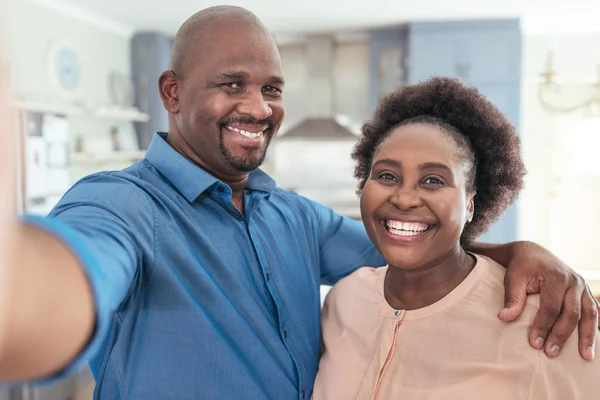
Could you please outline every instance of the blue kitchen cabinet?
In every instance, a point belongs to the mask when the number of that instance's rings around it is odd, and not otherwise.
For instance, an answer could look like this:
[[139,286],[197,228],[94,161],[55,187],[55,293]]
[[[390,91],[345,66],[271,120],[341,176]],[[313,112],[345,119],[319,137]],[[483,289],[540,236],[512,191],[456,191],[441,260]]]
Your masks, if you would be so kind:
[[[520,120],[521,40],[520,24],[518,20],[489,20],[483,21],[433,22],[414,23],[409,26],[409,54],[407,64],[407,84],[414,84],[434,76],[443,76],[454,77],[478,89],[499,108],[518,129]],[[486,242],[497,243],[517,240],[517,217],[518,203],[508,209],[486,234],[482,235],[479,239]]]
[[[508,117],[509,121],[518,128],[520,112],[520,85],[508,82],[504,84],[499,83],[493,84],[474,85]],[[504,212],[500,219],[483,235],[478,239],[484,242],[499,243],[510,241],[517,239],[518,209],[518,201]]]
[[369,54],[370,110],[372,114],[381,100],[386,95],[394,91],[399,87],[406,84],[407,75],[406,62],[408,55],[408,26],[398,26],[371,31],[369,46],[370,48]]
[[518,20],[511,20],[489,21],[446,22],[439,23],[435,22],[414,23],[410,25],[408,83],[415,83],[436,75],[455,77],[472,84],[519,82],[521,73],[521,34]]
[[140,149],[147,149],[155,131],[168,131],[168,114],[164,107],[158,89],[158,79],[162,72],[168,68],[173,46],[173,37],[155,32],[140,32],[133,35],[131,39],[131,66],[135,97],[135,106],[141,111],[149,115],[149,120],[145,122],[136,122],[134,125]]

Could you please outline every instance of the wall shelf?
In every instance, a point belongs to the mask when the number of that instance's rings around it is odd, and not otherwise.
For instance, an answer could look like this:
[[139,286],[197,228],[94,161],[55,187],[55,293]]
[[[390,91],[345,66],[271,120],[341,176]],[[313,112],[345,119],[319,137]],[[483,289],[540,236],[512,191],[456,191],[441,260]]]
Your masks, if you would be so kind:
[[93,113],[95,117],[103,119],[120,120],[135,122],[146,122],[149,120],[149,116],[135,108],[102,108],[97,110]]
[[88,116],[94,118],[118,121],[143,122],[147,122],[149,118],[148,114],[142,112],[135,108],[127,108],[114,106],[110,106],[94,109],[88,108],[82,105],[66,104],[28,100],[14,100],[9,103],[15,108],[26,111],[54,114],[69,116]]
[[141,150],[134,150],[132,151],[118,151],[98,153],[76,152],[69,154],[71,164],[76,165],[105,164],[118,163],[132,163],[145,157],[145,151]]
[[82,115],[86,113],[85,108],[81,106],[64,104],[40,102],[38,101],[12,100],[9,105],[17,109],[26,111],[35,112],[57,114],[69,116]]

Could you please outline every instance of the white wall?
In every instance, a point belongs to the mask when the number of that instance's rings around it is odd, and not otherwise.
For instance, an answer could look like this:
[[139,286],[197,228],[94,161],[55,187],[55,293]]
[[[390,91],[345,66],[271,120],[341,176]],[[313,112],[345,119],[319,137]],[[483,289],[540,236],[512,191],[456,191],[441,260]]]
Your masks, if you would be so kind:
[[[579,103],[591,94],[590,85],[598,80],[597,69],[600,64],[600,32],[593,33],[563,34],[553,37],[546,35],[529,35],[524,37],[523,64],[524,75],[522,94],[522,130],[524,159],[529,172],[526,181],[526,188],[521,197],[519,228],[519,237],[535,241],[548,247],[575,269],[600,271],[600,254],[596,249],[600,235],[600,176],[587,175],[569,169],[565,144],[566,136],[580,120],[589,114],[583,110],[564,114],[553,114],[542,107],[538,99],[538,90],[541,79],[540,74],[545,68],[547,50],[556,48],[555,65],[557,79],[566,85],[559,94],[550,98],[555,102],[566,105]],[[600,282],[594,282],[595,289],[600,293]]]
[[[54,104],[84,105],[91,110],[111,104],[109,77],[112,72],[128,76],[130,72],[130,33],[94,23],[94,15],[73,15],[60,8],[56,9],[40,0],[13,0],[10,5],[11,14],[6,25],[5,44],[10,65],[13,97]],[[88,116],[71,116],[69,120],[71,150],[77,136],[83,137],[84,150],[94,152],[111,151],[110,129],[114,126],[120,131],[123,149],[135,148],[133,124],[126,122],[94,118]],[[65,43],[77,53],[81,67],[81,78],[79,86],[71,91],[64,90],[56,83],[50,61],[51,49],[58,43]],[[53,170],[46,181],[49,191],[54,193],[46,202],[27,211],[44,214],[53,206],[67,188],[81,177],[107,166],[90,165],[82,168],[73,165],[66,170]],[[109,168],[120,169],[126,165],[114,165]]]
[[[51,101],[81,101],[87,103],[106,104],[109,100],[107,79],[110,70],[128,74],[130,70],[129,49],[129,38],[69,17],[29,0],[12,1],[11,7],[12,15],[7,25],[8,41],[7,49],[13,72],[12,84],[15,90],[21,94]],[[53,84],[48,72],[48,57],[50,46],[54,43],[63,41],[68,43],[78,52],[82,67],[82,79],[80,87],[71,93],[62,91]]]

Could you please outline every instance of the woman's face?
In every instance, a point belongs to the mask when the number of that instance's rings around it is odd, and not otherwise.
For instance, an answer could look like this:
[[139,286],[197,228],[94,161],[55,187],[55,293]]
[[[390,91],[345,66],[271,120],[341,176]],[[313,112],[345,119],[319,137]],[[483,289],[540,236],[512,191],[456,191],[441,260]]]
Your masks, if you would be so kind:
[[374,153],[370,176],[364,187],[361,198],[361,215],[370,238],[389,264],[404,269],[416,269],[434,265],[447,254],[460,246],[460,239],[464,226],[473,210],[474,192],[467,191],[467,166],[461,156],[463,153],[451,136],[436,125],[417,123],[395,128]]

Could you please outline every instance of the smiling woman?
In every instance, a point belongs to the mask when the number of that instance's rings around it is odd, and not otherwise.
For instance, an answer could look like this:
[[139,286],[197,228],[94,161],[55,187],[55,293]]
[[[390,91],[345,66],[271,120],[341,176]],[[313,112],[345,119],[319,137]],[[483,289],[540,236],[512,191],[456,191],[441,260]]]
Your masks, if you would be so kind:
[[466,87],[454,79],[436,78],[420,84],[403,88],[385,98],[372,120],[363,126],[363,133],[353,153],[361,198],[361,215],[369,237],[390,265],[383,268],[362,268],[338,283],[329,293],[323,306],[322,329],[324,348],[314,389],[314,400],[347,398],[380,400],[402,398],[416,400],[433,398],[490,399],[594,398],[600,390],[598,361],[586,362],[579,357],[576,340],[568,339],[561,359],[551,360],[527,344],[527,333],[539,306],[539,299],[529,295],[523,316],[515,323],[505,324],[496,317],[503,304],[505,269],[487,257],[467,251],[465,247],[480,234],[514,201],[522,187],[525,170],[520,154],[520,142],[514,128],[491,102],[474,89]]
[[[448,139],[453,140],[460,159],[459,162],[465,173],[465,185],[468,190],[475,191],[473,221],[463,230],[462,241],[472,240],[486,231],[508,205],[514,201],[522,187],[525,168],[520,153],[520,141],[514,128],[501,112],[475,89],[464,87],[458,80],[432,79],[427,84],[411,86],[392,94],[382,103],[373,119],[364,126],[362,136],[352,156],[356,161],[355,175],[359,182],[359,191],[362,191],[372,172],[373,159],[377,154],[382,142],[403,126],[424,125],[436,127]],[[477,162],[477,169],[473,168]]]

